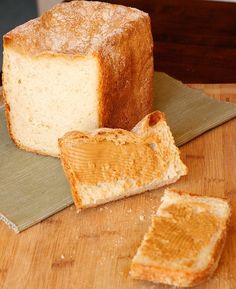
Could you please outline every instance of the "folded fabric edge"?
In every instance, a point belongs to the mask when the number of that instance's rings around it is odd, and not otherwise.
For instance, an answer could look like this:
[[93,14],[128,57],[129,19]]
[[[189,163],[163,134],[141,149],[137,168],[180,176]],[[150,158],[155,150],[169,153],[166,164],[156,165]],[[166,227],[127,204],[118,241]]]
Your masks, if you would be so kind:
[[20,231],[18,227],[19,226],[17,226],[5,216],[4,215],[0,213],[0,221],[2,221],[11,229],[16,233],[19,233]]
[[0,213],[0,221],[2,221],[11,229],[16,233],[19,233],[27,229],[51,216],[68,207],[73,204],[73,200],[70,198],[61,201],[55,209],[55,207],[50,209],[49,210],[46,214],[37,218],[35,218],[32,222],[32,219],[27,222],[18,225],[16,224],[7,217],[4,214]]
[[[31,220],[28,222],[26,222],[17,226],[18,232],[16,233],[18,233],[27,229],[53,215],[63,210],[73,204],[73,201],[71,197],[68,198],[61,201],[60,202],[56,208],[49,209],[47,213],[44,214],[44,215],[34,219],[33,221]],[[15,223],[14,225],[16,226]]]

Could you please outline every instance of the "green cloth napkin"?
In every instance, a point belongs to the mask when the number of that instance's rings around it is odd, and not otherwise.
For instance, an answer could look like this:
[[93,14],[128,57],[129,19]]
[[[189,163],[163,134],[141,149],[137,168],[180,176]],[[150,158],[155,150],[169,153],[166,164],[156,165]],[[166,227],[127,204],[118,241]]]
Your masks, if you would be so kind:
[[[72,202],[69,186],[65,177],[59,160],[52,157],[47,157],[25,152],[16,148],[8,136],[3,108],[0,111],[0,119],[1,123],[0,132],[0,218],[16,232],[22,231],[70,205]],[[165,112],[167,117],[167,121],[170,126],[176,141],[176,145],[182,145],[208,130],[213,128],[233,118],[236,116],[236,105],[212,99],[200,91],[192,89],[163,73],[155,73],[155,108]]]

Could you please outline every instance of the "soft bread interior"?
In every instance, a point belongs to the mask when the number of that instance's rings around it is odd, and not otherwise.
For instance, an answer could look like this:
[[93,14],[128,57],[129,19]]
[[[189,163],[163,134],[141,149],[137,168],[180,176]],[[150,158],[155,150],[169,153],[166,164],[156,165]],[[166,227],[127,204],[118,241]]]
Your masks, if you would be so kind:
[[[208,197],[192,196],[167,189],[164,194],[161,200],[161,204],[154,217],[149,232],[145,235],[141,245],[132,261],[131,274],[134,278],[139,278],[143,279],[139,272],[135,268],[138,263],[142,268],[149,267],[155,268],[157,277],[159,274],[160,279],[150,281],[162,282],[178,286],[187,286],[191,284],[195,278],[195,274],[202,272],[207,272],[205,279],[216,269],[223,246],[223,239],[225,236],[226,227],[230,214],[230,208],[228,202],[221,199]],[[167,276],[172,276],[175,271],[175,279]],[[166,272],[166,276],[157,272]],[[184,272],[187,277],[183,280]],[[166,248],[161,246],[166,243]],[[162,222],[166,224],[164,228]],[[167,229],[168,225],[171,230]]]
[[99,66],[96,57],[87,57],[79,58],[56,56],[45,56],[29,57],[10,48],[4,48],[4,90],[7,97],[6,101],[10,108],[10,114],[11,132],[15,141],[24,148],[55,156],[58,156],[58,138],[63,136],[66,132],[77,129],[87,131],[89,131],[99,127],[98,120],[98,102],[99,100],[98,89]]
[[[174,182],[186,173],[186,168],[180,159],[178,149],[175,147],[173,138],[164,118],[158,120],[150,131],[141,135],[137,135],[137,127],[131,132],[122,130],[102,129],[96,131],[90,134],[84,134],[77,132],[73,132],[66,135],[59,142],[61,150],[61,155],[62,163],[66,161],[67,165],[75,176],[75,180],[70,180],[74,185],[73,193],[78,196],[74,200],[80,199],[80,203],[76,205],[80,207],[88,207],[97,205],[103,203],[157,188],[164,185]],[[87,175],[95,171],[92,167],[84,169],[86,174],[83,178],[82,171],[82,160],[90,161],[94,156],[98,157],[104,153],[106,156],[99,160],[104,166],[99,169],[105,175],[101,180],[88,183],[86,180]],[[122,147],[121,153],[115,156],[115,153],[110,151],[110,148],[104,146],[103,151],[97,153],[101,143],[112,143],[116,145]],[[81,152],[81,144],[89,144],[90,150],[92,150],[91,143],[95,144],[92,152]],[[141,122],[149,126],[147,115]],[[147,151],[143,150],[144,146],[148,146],[149,152],[148,158]],[[128,152],[128,147],[132,145],[132,148]],[[91,179],[96,176],[91,174]],[[107,163],[113,163],[109,166]]]

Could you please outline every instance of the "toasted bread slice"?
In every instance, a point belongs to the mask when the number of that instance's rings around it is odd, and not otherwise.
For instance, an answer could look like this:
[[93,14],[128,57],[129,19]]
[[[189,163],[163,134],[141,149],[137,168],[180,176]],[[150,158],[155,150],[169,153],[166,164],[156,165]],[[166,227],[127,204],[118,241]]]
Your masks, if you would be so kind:
[[128,131],[120,129],[109,129],[105,128],[96,130],[92,133],[74,132],[67,133],[63,138],[59,139],[60,158],[66,174],[71,186],[72,193],[76,207],[81,208],[90,207],[157,188],[177,181],[181,176],[186,174],[186,167],[181,161],[178,148],[175,146],[173,137],[167,124],[163,113],[159,112],[155,112],[148,115],[136,125],[132,131]]
[[225,241],[227,228],[230,216],[230,207],[227,201],[219,198],[194,196],[168,189],[166,189],[164,195],[161,200],[161,204],[152,220],[152,225],[143,240],[141,245],[132,261],[130,274],[134,278],[183,287],[194,286],[208,279],[213,273],[217,267]]

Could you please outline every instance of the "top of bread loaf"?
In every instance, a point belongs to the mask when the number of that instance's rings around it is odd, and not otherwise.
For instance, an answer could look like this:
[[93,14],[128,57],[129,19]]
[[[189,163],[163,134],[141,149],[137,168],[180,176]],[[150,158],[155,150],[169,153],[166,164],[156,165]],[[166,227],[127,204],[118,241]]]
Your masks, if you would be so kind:
[[41,16],[15,28],[4,36],[4,46],[10,44],[14,47],[23,50],[32,55],[38,55],[47,53],[54,54],[58,54],[85,55],[92,54],[99,49],[104,41],[109,39],[116,34],[120,34],[130,28],[137,20],[149,18],[147,14],[137,9],[123,6],[105,3],[89,1],[73,1],[73,2],[58,4]]

